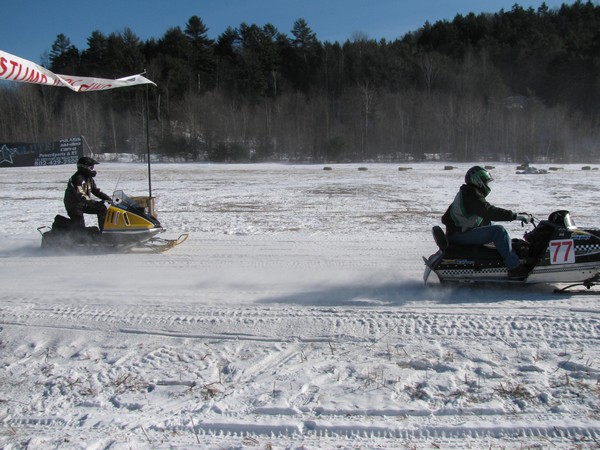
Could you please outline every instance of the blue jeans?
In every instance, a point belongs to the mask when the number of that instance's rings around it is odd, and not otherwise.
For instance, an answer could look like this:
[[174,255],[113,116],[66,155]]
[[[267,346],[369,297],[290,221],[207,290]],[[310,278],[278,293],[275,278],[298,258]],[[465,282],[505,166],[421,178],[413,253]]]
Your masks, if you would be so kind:
[[497,250],[500,254],[507,268],[512,269],[516,267],[520,264],[520,260],[518,256],[512,249],[511,239],[504,227],[500,225],[488,225],[474,228],[464,232],[452,234],[448,239],[449,243],[457,245],[482,245],[491,242],[495,244]]

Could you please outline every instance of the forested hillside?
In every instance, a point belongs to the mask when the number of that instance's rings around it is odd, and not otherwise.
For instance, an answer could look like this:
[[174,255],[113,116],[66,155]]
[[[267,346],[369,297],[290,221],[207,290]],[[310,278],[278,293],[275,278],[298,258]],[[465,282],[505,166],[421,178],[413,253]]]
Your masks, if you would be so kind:
[[492,160],[574,162],[600,162],[600,6],[593,2],[577,2],[550,10],[544,3],[537,9],[524,9],[516,4],[511,10],[485,14],[457,15],[453,20],[430,23],[393,41],[377,41],[357,33],[344,42],[321,42],[304,19],[298,19],[288,34],[271,25],[241,24],[227,29],[215,40],[208,38],[209,25],[194,15],[182,26],[174,25],[159,38],[143,41],[130,29],[108,35],[92,30],[85,49],[77,49],[64,34],[58,35],[44,65],[56,73],[113,78],[143,72],[158,85],[84,94],[33,85],[0,86],[0,142],[35,142],[83,135],[95,152],[127,152],[144,154],[146,150],[146,117],[150,118],[151,152],[195,161],[302,161],[315,162],[420,160],[434,155],[449,160]]

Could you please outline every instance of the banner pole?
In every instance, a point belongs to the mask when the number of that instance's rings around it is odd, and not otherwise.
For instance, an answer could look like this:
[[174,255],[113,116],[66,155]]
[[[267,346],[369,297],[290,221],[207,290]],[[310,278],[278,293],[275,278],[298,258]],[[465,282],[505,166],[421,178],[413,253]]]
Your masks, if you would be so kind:
[[151,169],[150,152],[150,146],[149,123],[149,88],[146,84],[146,135],[147,155],[148,175],[148,179],[149,199],[153,198],[152,197]]

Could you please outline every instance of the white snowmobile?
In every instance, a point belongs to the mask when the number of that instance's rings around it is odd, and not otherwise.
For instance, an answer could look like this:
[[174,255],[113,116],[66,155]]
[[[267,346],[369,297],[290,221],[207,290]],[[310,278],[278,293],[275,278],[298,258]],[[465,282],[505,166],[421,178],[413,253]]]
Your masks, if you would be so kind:
[[588,289],[600,282],[600,229],[580,229],[574,223],[568,211],[561,210],[551,213],[547,220],[538,220],[534,218],[532,222],[534,229],[524,234],[523,239],[513,239],[512,244],[519,257],[527,262],[530,267],[528,274],[520,280],[509,279],[508,270],[498,252],[492,244],[480,246],[461,246],[449,245],[446,235],[440,226],[434,226],[432,230],[434,238],[439,250],[428,258],[423,257],[426,266],[423,278],[426,285],[431,272],[435,273],[441,283],[452,282],[479,283],[530,283],[569,284],[554,292],[563,292],[575,286],[583,286]]

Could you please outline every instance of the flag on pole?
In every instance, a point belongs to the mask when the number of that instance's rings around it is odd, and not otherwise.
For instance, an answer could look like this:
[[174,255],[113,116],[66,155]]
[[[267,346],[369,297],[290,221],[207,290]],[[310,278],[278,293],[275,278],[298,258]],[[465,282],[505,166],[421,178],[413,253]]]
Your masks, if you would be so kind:
[[0,79],[8,80],[12,81],[53,86],[66,87],[76,92],[81,92],[98,91],[144,84],[150,84],[155,85],[155,83],[141,75],[134,75],[116,79],[108,79],[56,74],[45,68],[30,61],[0,50]]

